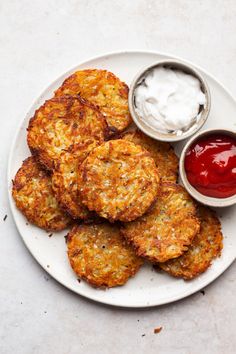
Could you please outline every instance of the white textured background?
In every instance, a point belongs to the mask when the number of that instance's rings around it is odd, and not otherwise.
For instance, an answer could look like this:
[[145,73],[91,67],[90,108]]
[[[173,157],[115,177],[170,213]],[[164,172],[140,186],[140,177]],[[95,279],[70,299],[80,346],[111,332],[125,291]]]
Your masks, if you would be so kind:
[[[144,49],[168,52],[190,60],[208,70],[219,79],[236,95],[236,0],[230,0],[132,0],[36,0],[0,0],[0,152],[0,232],[1,242],[0,265],[0,354],[72,354],[76,353],[95,354],[151,353],[166,354],[230,354],[236,352],[236,317],[235,284],[236,264],[232,265],[219,279],[205,289],[205,295],[198,293],[182,301],[169,305],[146,310],[125,310],[107,307],[87,301],[65,289],[48,276],[33,259],[24,246],[17,232],[8,207],[6,180],[6,169],[10,145],[16,129],[32,102],[50,82],[62,73],[84,59],[110,51],[129,49]],[[153,329],[158,326],[164,326],[160,334],[153,334]],[[8,219],[2,221],[6,213]]]

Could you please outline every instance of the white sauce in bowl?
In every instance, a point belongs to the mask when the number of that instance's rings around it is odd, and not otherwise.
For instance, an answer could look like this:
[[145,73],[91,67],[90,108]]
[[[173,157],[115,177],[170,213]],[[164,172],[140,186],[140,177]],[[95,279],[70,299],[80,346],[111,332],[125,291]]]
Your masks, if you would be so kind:
[[186,131],[195,127],[200,117],[199,111],[200,105],[204,105],[206,102],[205,94],[201,90],[200,81],[194,76],[187,74],[180,70],[175,70],[170,68],[158,67],[151,70],[144,78],[136,88],[134,93],[136,110],[141,120],[156,131],[163,133],[174,133],[177,135],[181,135]]

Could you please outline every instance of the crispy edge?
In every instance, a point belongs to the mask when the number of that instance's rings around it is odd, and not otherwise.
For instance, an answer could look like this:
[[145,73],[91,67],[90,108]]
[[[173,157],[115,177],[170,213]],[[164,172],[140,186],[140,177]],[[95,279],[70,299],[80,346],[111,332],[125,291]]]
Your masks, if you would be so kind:
[[67,213],[74,219],[80,219],[84,220],[92,218],[92,214],[80,200],[80,197],[78,192],[78,197],[76,201],[74,197],[74,192],[70,193],[65,187],[63,173],[58,170],[54,170],[52,174],[52,186],[54,194],[61,208]]

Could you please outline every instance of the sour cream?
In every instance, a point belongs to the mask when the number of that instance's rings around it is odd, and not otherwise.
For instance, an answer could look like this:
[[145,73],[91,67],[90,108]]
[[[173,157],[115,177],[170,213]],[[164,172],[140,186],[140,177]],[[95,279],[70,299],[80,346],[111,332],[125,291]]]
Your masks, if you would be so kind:
[[134,93],[136,110],[141,120],[158,132],[165,133],[174,133],[177,135],[181,135],[186,131],[194,128],[200,118],[199,107],[205,104],[206,100],[205,94],[201,90],[200,82],[197,78],[182,71],[169,68],[158,67],[151,70],[139,84]]

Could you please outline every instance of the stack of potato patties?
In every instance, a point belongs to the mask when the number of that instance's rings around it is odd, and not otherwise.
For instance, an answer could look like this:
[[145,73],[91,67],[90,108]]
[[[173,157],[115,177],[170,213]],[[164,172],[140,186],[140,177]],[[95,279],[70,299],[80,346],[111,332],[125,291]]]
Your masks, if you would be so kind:
[[132,122],[128,107],[128,87],[113,74],[105,70],[94,69],[77,71],[65,80],[52,99],[47,100],[35,113],[29,123],[27,140],[32,156],[25,160],[15,176],[12,193],[17,206],[31,223],[50,231],[59,231],[71,226],[67,239],[68,256],[71,266],[78,277],[97,287],[111,287],[123,284],[136,273],[146,259],[172,275],[190,279],[207,270],[213,258],[220,255],[222,247],[222,236],[220,223],[213,211],[203,206],[197,206],[182,186],[177,184],[178,170],[178,159],[169,143],[153,140],[135,128],[129,129]]

